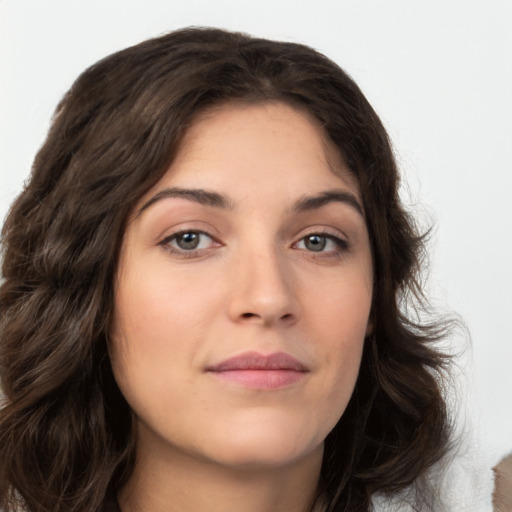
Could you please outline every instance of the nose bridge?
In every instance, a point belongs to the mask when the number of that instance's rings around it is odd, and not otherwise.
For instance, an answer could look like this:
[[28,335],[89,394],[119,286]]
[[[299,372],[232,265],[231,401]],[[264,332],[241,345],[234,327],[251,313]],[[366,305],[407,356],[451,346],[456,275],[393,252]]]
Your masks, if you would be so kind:
[[234,267],[234,289],[231,306],[231,313],[235,319],[256,321],[266,324],[285,319],[289,320],[297,315],[292,271],[287,262],[286,256],[274,241],[252,240],[252,243],[245,245],[238,255],[237,263]]

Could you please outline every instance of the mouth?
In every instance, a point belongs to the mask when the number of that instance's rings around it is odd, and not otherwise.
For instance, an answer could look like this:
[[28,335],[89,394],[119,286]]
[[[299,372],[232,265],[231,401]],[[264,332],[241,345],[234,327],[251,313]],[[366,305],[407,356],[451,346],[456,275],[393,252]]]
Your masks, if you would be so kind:
[[252,389],[268,390],[281,388],[289,386],[301,380],[309,373],[309,369],[301,362],[295,358],[283,352],[279,352],[268,355],[263,355],[256,352],[247,352],[206,368],[207,372],[218,378]]

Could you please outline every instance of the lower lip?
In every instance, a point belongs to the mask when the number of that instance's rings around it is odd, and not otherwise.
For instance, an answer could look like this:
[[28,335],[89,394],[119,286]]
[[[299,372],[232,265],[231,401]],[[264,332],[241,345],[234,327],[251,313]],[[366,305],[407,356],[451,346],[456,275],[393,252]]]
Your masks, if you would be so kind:
[[247,388],[267,390],[282,388],[293,384],[305,377],[306,372],[302,372],[293,370],[231,370],[227,371],[211,372],[218,378],[235,383]]

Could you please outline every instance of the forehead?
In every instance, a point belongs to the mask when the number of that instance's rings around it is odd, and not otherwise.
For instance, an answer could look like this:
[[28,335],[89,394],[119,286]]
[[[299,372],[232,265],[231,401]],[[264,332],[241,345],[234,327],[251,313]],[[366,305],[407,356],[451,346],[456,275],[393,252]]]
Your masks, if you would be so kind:
[[359,196],[358,181],[345,163],[338,150],[321,127],[319,122],[304,110],[281,102],[249,103],[235,102],[215,107],[198,116],[184,135],[175,158],[167,172],[157,186],[168,183],[179,186],[184,182],[189,186],[245,184],[255,191],[263,187],[276,189],[280,187],[293,192],[294,188],[327,188],[342,184]]

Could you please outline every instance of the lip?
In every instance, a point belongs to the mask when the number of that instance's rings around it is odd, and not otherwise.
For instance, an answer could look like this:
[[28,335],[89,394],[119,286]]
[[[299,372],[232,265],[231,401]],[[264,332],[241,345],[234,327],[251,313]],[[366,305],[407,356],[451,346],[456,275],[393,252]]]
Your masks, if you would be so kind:
[[206,371],[221,379],[229,381],[251,389],[276,389],[292,385],[305,377],[309,370],[302,362],[290,355],[283,352],[279,352],[267,355],[263,355],[256,352],[247,352],[228,359],[220,363],[206,368]]

